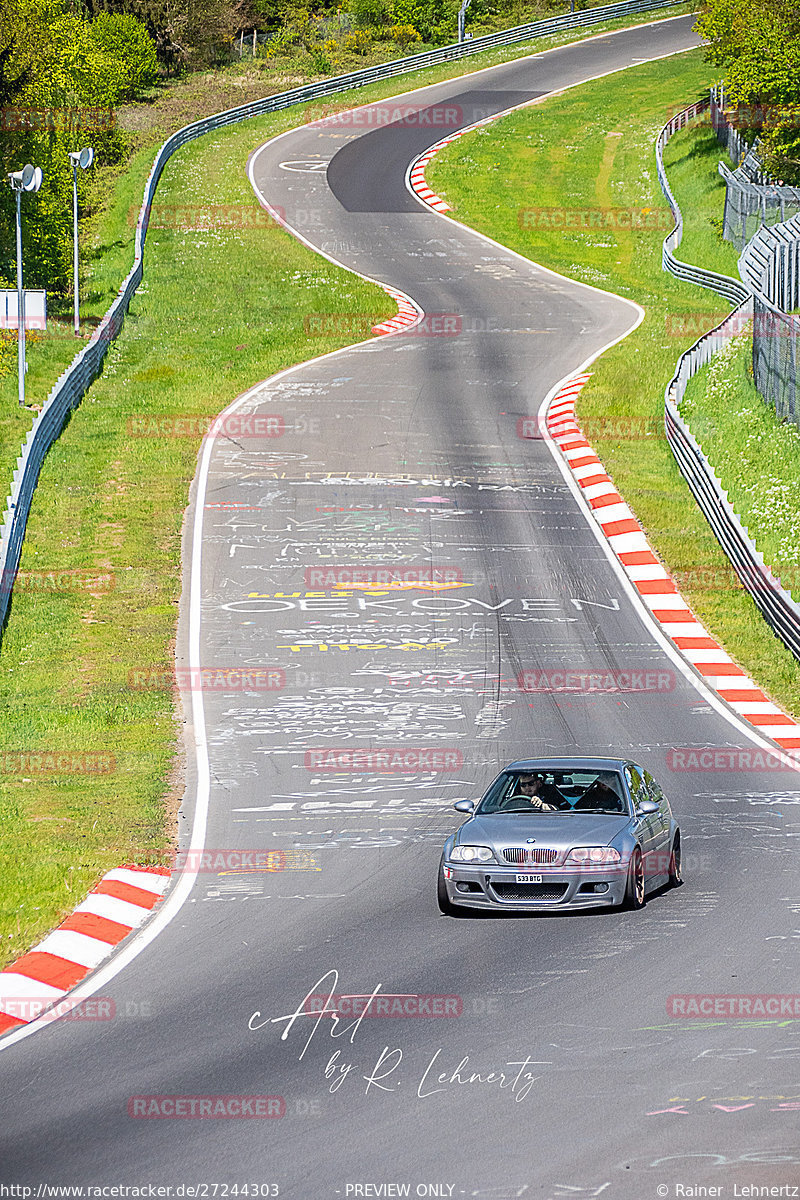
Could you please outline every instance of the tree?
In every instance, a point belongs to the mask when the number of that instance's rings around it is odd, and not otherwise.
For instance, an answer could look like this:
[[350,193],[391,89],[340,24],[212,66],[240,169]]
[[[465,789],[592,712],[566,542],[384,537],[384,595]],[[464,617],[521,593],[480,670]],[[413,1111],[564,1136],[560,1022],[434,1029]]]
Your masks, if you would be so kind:
[[169,73],[177,73],[185,67],[207,65],[227,56],[237,30],[250,21],[249,0],[86,0],[91,13],[97,17],[101,12],[130,15],[142,24],[154,42],[158,60]]
[[425,42],[436,44],[453,40],[457,36],[459,0],[393,0],[393,23],[411,25],[418,31]]
[[[47,287],[55,309],[71,290],[72,228],[72,170],[68,152],[91,143],[98,163],[118,162],[125,153],[125,139],[113,125],[114,108],[152,78],[156,51],[145,30],[131,18],[113,18],[96,25],[82,14],[68,10],[62,0],[0,0],[0,95],[4,136],[0,142],[0,169],[4,175],[30,162],[42,168],[45,182],[39,192],[26,197],[23,206],[26,282],[32,287]],[[0,277],[7,283],[15,277],[15,199],[9,187],[0,188]],[[93,194],[93,171],[80,172],[78,178],[79,210],[86,210]]]
[[800,181],[800,7],[795,0],[706,0],[706,6],[694,27],[709,43],[706,49],[707,60],[724,69],[726,92],[732,102],[755,112],[753,126],[761,133],[767,168],[782,178]]
[[91,38],[113,62],[118,71],[117,92],[118,102],[135,99],[143,89],[155,82],[158,74],[158,62],[155,44],[142,23],[129,14],[100,11],[90,25]]

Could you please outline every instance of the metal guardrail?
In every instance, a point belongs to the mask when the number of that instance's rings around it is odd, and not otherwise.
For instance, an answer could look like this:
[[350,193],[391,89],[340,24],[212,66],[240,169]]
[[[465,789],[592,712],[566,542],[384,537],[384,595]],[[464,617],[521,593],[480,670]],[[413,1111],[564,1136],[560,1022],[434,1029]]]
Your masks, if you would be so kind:
[[670,252],[680,243],[682,220],[680,210],[669,186],[663,166],[663,147],[672,135],[706,108],[707,100],[678,113],[661,131],[655,143],[659,183],[676,218],[676,227],[664,242],[663,267],[679,277],[713,289],[736,303],[736,309],[716,327],[704,335],[682,355],[665,394],[665,430],[667,439],[678,466],[702,512],[744,586],[773,630],[796,657],[800,660],[800,607],[772,574],[745,527],[739,519],[711,465],[680,415],[679,406],[690,378],[753,319],[758,300],[745,286],[729,278],[680,263]]
[[45,456],[63,428],[66,420],[100,372],[109,344],[119,335],[131,300],[143,276],[143,253],[150,212],[159,180],[169,158],[185,144],[206,133],[254,117],[442,63],[458,60],[489,49],[648,11],[685,6],[687,0],[624,0],[616,3],[522,25],[460,43],[456,43],[285,91],[211,116],[185,126],[170,137],[158,151],[146,185],[135,236],[133,266],[114,301],[92,337],[55,384],[42,411],[27,436],[18,460],[0,531],[0,630],[5,625],[33,496]]
[[713,357],[741,328],[741,323],[753,301],[748,301],[714,330],[707,334],[682,357],[677,373],[667,389],[665,408],[665,427],[667,439],[677,463],[706,519],[742,583],[775,633],[796,657],[800,660],[800,606],[773,575],[746,528],[739,519],[710,463],[679,413],[678,405],[690,377]]
[[710,101],[706,98],[675,115],[661,130],[656,141],[656,159],[659,182],[675,219],[676,225],[663,241],[662,264],[664,269],[678,278],[715,291],[734,305],[741,304],[750,295],[748,290],[739,280],[686,263],[675,257],[674,252],[681,243],[683,231],[683,220],[681,212],[669,185],[663,163],[663,151],[666,144],[673,135],[709,108]]

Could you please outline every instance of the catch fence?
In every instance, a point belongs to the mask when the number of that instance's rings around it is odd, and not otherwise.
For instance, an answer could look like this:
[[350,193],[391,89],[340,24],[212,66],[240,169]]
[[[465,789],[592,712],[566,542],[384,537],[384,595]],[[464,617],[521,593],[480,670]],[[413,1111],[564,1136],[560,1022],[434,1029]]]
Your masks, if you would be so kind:
[[723,221],[723,237],[734,244],[740,252],[761,227],[781,223],[800,212],[800,188],[785,185],[771,178],[765,170],[759,156],[758,138],[749,144],[738,127],[749,121],[758,122],[762,115],[759,111],[751,110],[746,118],[742,109],[726,107],[724,91],[721,86],[712,90],[710,102],[711,122],[718,140],[725,148],[736,166],[733,171],[723,163],[719,163],[719,171],[726,183],[726,194]]

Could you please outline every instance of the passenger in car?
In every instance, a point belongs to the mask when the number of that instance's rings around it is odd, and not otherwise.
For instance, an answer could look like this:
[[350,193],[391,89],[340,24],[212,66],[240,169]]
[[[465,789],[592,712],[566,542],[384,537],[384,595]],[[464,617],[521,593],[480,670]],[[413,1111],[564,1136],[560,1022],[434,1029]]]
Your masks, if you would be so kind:
[[575,810],[582,810],[606,812],[624,812],[624,806],[617,792],[601,779],[597,778],[586,790],[574,805]]

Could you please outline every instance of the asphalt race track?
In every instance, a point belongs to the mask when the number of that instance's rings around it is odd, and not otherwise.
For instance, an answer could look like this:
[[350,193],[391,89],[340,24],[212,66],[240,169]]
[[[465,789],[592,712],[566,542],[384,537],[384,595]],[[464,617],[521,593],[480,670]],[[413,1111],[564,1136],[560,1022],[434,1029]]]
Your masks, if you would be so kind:
[[[304,126],[256,151],[250,165],[255,188],[305,239],[338,261],[409,294],[429,317],[418,331],[374,340],[295,369],[252,390],[231,413],[276,418],[215,440],[194,487],[201,537],[186,523],[187,583],[178,657],[189,663],[194,635],[202,666],[280,668],[286,686],[268,691],[207,690],[194,697],[186,737],[207,737],[210,778],[206,846],[284,849],[284,871],[202,872],[163,930],[99,989],[115,1003],[113,1020],[61,1021],[3,1043],[0,1180],[18,1185],[66,1184],[208,1186],[194,1196],[234,1195],[232,1185],[304,1200],[353,1196],[590,1197],[635,1199],[694,1194],[678,1187],[788,1186],[800,1182],[800,1039],[790,1021],[684,1020],[667,1013],[671,994],[793,994],[800,921],[794,857],[800,785],[792,772],[670,773],[671,747],[755,745],[753,738],[671,655],[605,553],[546,441],[517,437],[517,420],[534,415],[553,386],[638,322],[636,307],[549,273],[424,209],[404,185],[409,161],[448,130],[408,115],[397,124]],[[651,897],[643,912],[442,917],[436,908],[435,879],[442,842],[461,819],[450,804],[478,796],[503,763],[516,757],[568,752],[628,754],[652,770],[672,799],[684,836],[686,884]],[[458,107],[458,126],[567,85],[695,45],[691,18],[678,18],[520,60],[402,97],[422,111]],[[665,683],[653,692],[530,693],[516,686],[521,671],[562,666],[659,672]],[[280,1119],[146,1119],[133,1096],[283,1096]],[[366,1018],[345,1028],[294,1014],[309,992],[368,996],[379,986],[384,995],[452,998],[419,1002],[420,1016]],[[449,587],[347,588],[348,570],[420,568]],[[331,771],[329,750],[403,752],[405,769],[386,772],[371,758]],[[182,822],[188,834],[205,786],[202,752],[191,772]],[[309,330],[349,317],[343,296],[324,314],[309,314]]]

